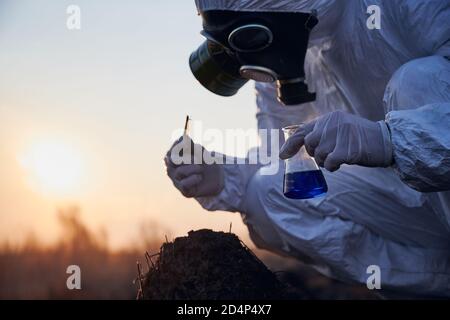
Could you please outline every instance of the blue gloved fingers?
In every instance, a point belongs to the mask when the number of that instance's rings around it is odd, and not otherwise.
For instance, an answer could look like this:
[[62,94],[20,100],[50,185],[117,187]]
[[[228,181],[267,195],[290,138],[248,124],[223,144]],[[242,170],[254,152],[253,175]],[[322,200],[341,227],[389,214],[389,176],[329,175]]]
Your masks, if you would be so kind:
[[[332,141],[333,145],[333,150],[329,153],[324,162],[324,168],[331,172],[338,170],[342,164],[353,164],[351,157],[352,152],[349,147],[358,145],[360,141],[355,140],[353,136],[349,134],[350,132],[346,126],[342,126],[339,128],[337,136],[343,136],[347,138],[343,139],[343,138]],[[353,156],[357,156],[357,154]]]
[[316,162],[320,167],[324,167],[324,163],[327,157],[332,151],[332,150],[328,145],[324,143],[325,144],[321,144],[316,148],[314,150],[314,158]]
[[186,165],[178,166],[174,171],[173,177],[175,180],[179,180],[179,181],[185,178],[195,174],[201,174],[204,170],[204,169],[203,165],[198,165],[194,164],[192,165]]
[[172,163],[171,162],[168,158],[167,155],[164,159],[166,166],[166,172],[169,177],[173,180],[174,180],[174,173],[177,166]]
[[305,144],[304,142],[306,152],[312,157],[316,156],[315,155],[315,149],[317,145],[315,143],[314,146],[311,142],[313,135],[312,137],[312,132],[306,136],[305,137]]
[[[316,162],[319,166],[323,167],[326,159],[329,154],[333,152],[336,148],[336,134],[327,131],[326,124],[321,123],[315,126],[317,127],[310,134],[305,137],[305,148],[310,155],[313,156]],[[320,129],[318,128],[320,125]]]
[[326,169],[331,172],[333,172],[339,169],[341,165],[345,163],[345,157],[343,153],[337,149],[336,149],[328,155],[325,160],[324,165],[325,169]]
[[296,134],[296,135],[291,136],[283,145],[280,150],[280,151],[279,155],[280,159],[285,160],[294,156],[303,145],[304,143],[304,135],[300,134]]
[[316,121],[315,124],[313,128],[310,133],[305,136],[305,148],[308,154],[313,157],[316,157],[316,149],[319,145],[320,144],[323,133],[323,127],[319,124]]
[[166,166],[166,168],[167,170],[176,168],[177,167],[170,159],[170,155],[166,155],[164,158],[164,162]]
[[199,185],[202,181],[202,175],[198,174],[193,174],[179,181],[180,180],[174,180],[175,185],[185,197],[189,198],[194,197],[197,191],[197,189]]
[[296,132],[289,138],[285,142],[280,150],[279,158],[283,160],[287,159],[295,155],[300,149],[304,145],[304,141],[305,137],[314,127],[314,123],[311,122],[298,128]]

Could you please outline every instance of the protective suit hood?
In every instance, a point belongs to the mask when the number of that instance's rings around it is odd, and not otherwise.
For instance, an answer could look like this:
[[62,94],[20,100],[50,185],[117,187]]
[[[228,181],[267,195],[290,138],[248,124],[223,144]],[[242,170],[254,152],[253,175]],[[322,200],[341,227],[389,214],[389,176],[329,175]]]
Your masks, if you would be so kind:
[[195,0],[198,11],[217,10],[246,11],[273,12],[308,12],[315,10],[319,13],[326,11],[337,1],[333,0],[284,0],[280,1],[266,0]]
[[311,31],[310,42],[312,45],[315,41],[324,36],[329,35],[334,28],[341,13],[342,6],[339,6],[336,0],[282,0],[278,1],[268,0],[195,0],[196,5],[199,12],[214,10],[246,11],[255,12],[295,12],[310,13],[315,10],[320,23]]

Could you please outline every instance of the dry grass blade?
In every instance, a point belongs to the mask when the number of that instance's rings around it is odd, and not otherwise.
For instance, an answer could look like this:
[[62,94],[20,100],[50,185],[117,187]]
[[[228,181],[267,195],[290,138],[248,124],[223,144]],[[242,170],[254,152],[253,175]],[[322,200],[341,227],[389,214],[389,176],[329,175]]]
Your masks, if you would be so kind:
[[138,296],[140,299],[144,299],[143,283],[142,281],[143,277],[141,269],[141,265],[140,265],[139,261],[136,262],[138,274],[139,285],[139,289]]

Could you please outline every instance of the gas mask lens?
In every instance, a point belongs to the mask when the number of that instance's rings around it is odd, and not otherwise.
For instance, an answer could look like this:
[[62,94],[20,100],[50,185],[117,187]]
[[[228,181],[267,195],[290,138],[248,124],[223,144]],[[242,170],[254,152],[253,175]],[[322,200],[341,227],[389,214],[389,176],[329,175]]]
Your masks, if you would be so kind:
[[271,44],[273,40],[273,35],[269,28],[263,25],[257,24],[250,24],[239,27],[231,32],[228,38],[228,42],[232,49],[238,52],[254,52],[263,50]]
[[[269,28],[260,24],[248,24],[234,29],[230,34],[228,38],[228,42],[231,48],[237,52],[248,53],[261,51],[266,48],[269,47],[273,40],[273,34]],[[243,78],[260,82],[272,82],[276,81],[277,77],[276,73],[272,70],[261,66],[243,65],[240,69],[240,74]]]

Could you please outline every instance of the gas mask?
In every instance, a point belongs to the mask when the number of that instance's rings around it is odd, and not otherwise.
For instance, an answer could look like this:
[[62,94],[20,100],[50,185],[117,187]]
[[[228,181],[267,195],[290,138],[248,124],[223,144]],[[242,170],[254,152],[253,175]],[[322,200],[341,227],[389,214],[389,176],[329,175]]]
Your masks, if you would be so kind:
[[207,39],[190,57],[190,68],[197,80],[206,88],[216,94],[223,96],[232,96],[251,79],[260,82],[276,82],[278,100],[285,105],[294,105],[314,101],[316,97],[316,93],[310,93],[305,82],[304,62],[308,44],[310,31],[318,22],[315,13],[275,12],[245,12],[213,10],[201,13],[203,20],[203,30],[201,34]]

